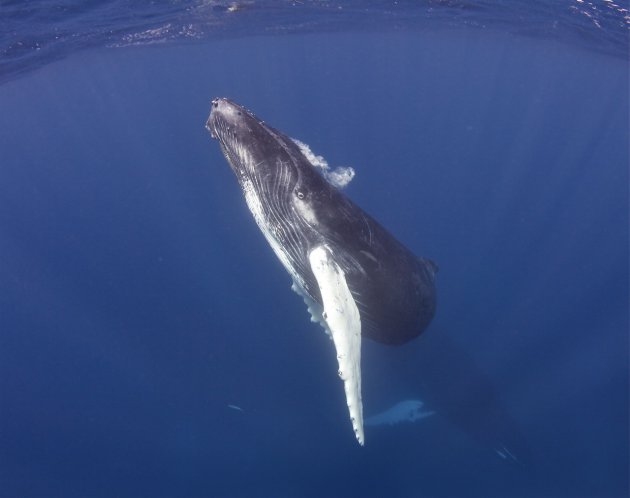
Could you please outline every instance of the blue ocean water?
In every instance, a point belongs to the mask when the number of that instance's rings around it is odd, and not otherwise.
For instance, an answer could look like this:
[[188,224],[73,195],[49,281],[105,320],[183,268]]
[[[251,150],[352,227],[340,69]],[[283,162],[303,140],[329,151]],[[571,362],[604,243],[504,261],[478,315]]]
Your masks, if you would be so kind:
[[[295,497],[623,497],[628,495],[628,136],[628,7],[612,1],[257,2],[39,2],[0,2],[0,364],[0,497],[144,496]],[[438,262],[438,312],[427,332],[399,349],[363,341],[364,412],[377,413],[403,399],[420,399],[437,414],[414,423],[367,428],[365,448],[355,443],[331,342],[309,318],[301,299],[290,291],[290,279],[258,231],[230,169],[204,127],[212,97],[228,96],[326,157],[331,165],[353,166],[357,173],[346,193],[416,253]]]

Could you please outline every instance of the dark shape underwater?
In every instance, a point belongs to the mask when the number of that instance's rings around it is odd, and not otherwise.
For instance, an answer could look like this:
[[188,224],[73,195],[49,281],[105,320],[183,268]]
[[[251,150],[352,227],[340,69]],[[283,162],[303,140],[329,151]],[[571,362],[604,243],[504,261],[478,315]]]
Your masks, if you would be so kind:
[[362,335],[381,343],[397,345],[410,341],[425,330],[435,313],[436,297],[434,282],[437,266],[428,259],[417,257],[378,223],[327,181],[307,158],[298,143],[267,124],[239,105],[223,98],[213,100],[211,113],[206,125],[213,137],[217,139],[226,158],[236,175],[250,210],[270,245],[293,279],[292,289],[303,297],[314,321],[319,322],[333,339],[339,363],[339,374],[344,383],[350,415],[358,441],[364,444],[360,360]]

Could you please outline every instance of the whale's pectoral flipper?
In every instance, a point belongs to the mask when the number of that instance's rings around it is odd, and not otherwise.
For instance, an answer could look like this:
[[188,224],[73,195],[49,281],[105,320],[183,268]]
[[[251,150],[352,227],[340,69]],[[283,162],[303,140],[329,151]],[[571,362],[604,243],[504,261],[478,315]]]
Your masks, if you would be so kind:
[[350,416],[357,440],[362,446],[364,443],[363,414],[361,391],[361,323],[359,311],[346,281],[344,272],[335,261],[333,255],[328,247],[320,245],[315,247],[309,254],[310,265],[319,287],[323,305],[323,317],[335,345],[339,367],[339,375],[343,381]]

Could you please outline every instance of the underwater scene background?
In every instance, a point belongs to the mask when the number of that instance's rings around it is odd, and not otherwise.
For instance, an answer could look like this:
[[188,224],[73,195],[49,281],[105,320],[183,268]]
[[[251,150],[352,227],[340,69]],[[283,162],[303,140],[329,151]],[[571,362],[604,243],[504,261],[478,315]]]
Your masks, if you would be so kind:
[[[627,497],[628,493],[628,11],[612,1],[236,2],[55,2],[0,2],[0,497],[163,496]],[[363,396],[365,417],[378,415],[401,401],[420,401],[432,415],[366,427],[366,446],[360,448],[352,433],[332,345],[290,288],[290,280],[252,221],[233,174],[204,127],[213,97],[230,97],[290,136],[303,141],[332,166],[353,166],[357,175],[344,192],[414,252],[437,262],[438,311],[428,330],[410,344],[395,348],[363,340]]]

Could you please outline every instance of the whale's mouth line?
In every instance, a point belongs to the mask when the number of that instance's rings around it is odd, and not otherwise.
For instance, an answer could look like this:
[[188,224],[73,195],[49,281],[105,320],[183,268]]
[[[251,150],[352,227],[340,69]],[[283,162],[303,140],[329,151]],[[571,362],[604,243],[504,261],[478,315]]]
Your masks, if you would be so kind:
[[[230,157],[234,160],[240,159],[237,151],[244,149],[244,145],[235,132],[235,126],[228,121],[220,112],[214,112],[214,107],[205,125],[212,138],[218,141],[224,155]],[[229,162],[234,166],[236,166],[233,161]]]
[[221,138],[219,131],[220,128],[228,129],[227,121],[225,119],[219,112],[215,112],[215,109],[213,108],[208,119],[207,119],[205,127],[210,132],[211,138],[215,139],[220,140]]

